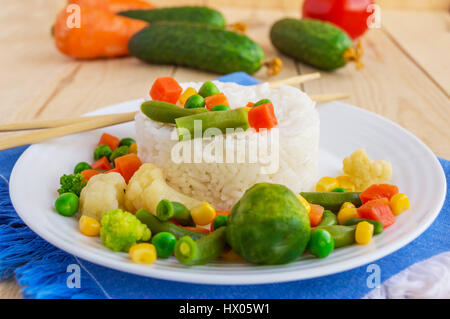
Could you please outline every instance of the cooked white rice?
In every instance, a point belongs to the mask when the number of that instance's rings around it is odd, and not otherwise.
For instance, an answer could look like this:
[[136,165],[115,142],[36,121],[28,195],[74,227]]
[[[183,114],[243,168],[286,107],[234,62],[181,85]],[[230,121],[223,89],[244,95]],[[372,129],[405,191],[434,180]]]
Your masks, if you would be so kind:
[[[135,118],[139,156],[145,162],[153,163],[162,169],[170,185],[187,195],[212,204],[216,209],[227,210],[231,208],[248,188],[259,182],[269,182],[283,184],[295,192],[311,190],[316,180],[318,157],[319,131],[319,116],[314,107],[315,103],[304,93],[298,89],[288,86],[283,86],[279,89],[270,89],[268,84],[253,86],[242,86],[232,83],[214,82],[217,86],[227,97],[231,108],[243,107],[250,101],[254,102],[267,97],[272,101],[278,122],[279,134],[278,152],[269,152],[270,157],[259,154],[257,163],[251,162],[247,150],[244,163],[214,163],[202,161],[201,163],[175,163],[172,159],[171,150],[178,142],[175,138],[175,127],[152,121],[140,112]],[[238,140],[245,144],[246,149],[254,149],[257,145],[257,140],[268,142],[272,150],[277,149],[270,140],[277,137],[274,130],[270,130],[266,135],[256,132],[249,128],[246,132],[224,135],[219,138],[208,140],[197,139],[197,147],[204,147],[209,144],[213,147],[222,147],[224,155],[236,155],[237,146],[232,147],[226,143]],[[272,156],[278,155],[279,167],[274,173],[264,162],[270,161],[276,165],[276,158]],[[198,90],[202,83],[183,83],[182,88],[192,87]],[[193,147],[195,143],[187,140],[185,146]],[[264,172],[263,167],[270,175]]]

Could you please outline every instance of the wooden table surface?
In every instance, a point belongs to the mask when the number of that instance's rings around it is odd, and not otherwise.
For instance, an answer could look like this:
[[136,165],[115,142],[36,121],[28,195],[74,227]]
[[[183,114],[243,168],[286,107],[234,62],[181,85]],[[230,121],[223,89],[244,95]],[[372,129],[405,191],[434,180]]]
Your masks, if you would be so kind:
[[[60,3],[43,0],[4,0],[0,15],[0,99],[1,123],[36,119],[51,119],[74,116],[115,103],[142,97],[147,93],[150,85],[156,77],[170,75],[181,81],[200,81],[217,77],[217,75],[180,67],[147,65],[133,58],[91,61],[76,61],[59,54],[53,44],[50,29],[55,15],[61,7]],[[450,158],[450,100],[450,54],[450,20],[447,11],[394,11],[382,10],[382,28],[370,30],[363,38],[365,68],[357,71],[352,64],[333,73],[322,73],[322,79],[303,84],[301,88],[309,94],[347,92],[351,94],[347,102],[389,118],[412,132],[428,145],[438,156]],[[268,57],[279,55],[270,44],[268,36],[270,25],[279,18],[296,13],[272,9],[220,8],[230,22],[244,21],[250,24],[249,35],[262,45]],[[284,70],[273,80],[316,71],[311,68],[283,56]],[[0,283],[0,298],[20,298],[20,288],[13,279]],[[263,81],[268,79],[263,70],[254,75]],[[25,10],[25,2],[34,10]],[[11,134],[4,134],[2,138],[9,138]]]

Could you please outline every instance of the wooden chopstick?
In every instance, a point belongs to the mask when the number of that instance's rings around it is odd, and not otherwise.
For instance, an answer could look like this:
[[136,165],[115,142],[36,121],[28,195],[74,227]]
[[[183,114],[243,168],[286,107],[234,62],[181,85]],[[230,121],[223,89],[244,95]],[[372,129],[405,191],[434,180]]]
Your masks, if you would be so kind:
[[137,112],[130,112],[128,113],[112,114],[83,121],[68,125],[44,130],[23,135],[5,140],[0,142],[0,150],[3,150],[24,145],[38,143],[50,139],[100,128],[122,123],[133,121]]
[[269,83],[270,87],[275,89],[277,88],[281,85],[294,85],[303,83],[320,78],[320,73],[316,72],[315,73],[311,73],[292,77],[277,81],[274,81]]
[[350,94],[346,93],[333,93],[331,94],[325,94],[311,95],[310,98],[317,103],[326,102],[337,100],[345,99],[350,97]]

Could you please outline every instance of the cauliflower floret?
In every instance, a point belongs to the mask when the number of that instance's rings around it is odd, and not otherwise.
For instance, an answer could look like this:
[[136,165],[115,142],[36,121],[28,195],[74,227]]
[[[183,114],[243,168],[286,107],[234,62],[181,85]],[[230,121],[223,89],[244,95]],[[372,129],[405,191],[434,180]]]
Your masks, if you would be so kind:
[[101,219],[100,237],[103,245],[115,251],[119,251],[128,252],[131,246],[135,244],[139,241],[147,241],[151,238],[151,233],[150,229],[131,213],[119,209],[115,209],[104,213]]
[[81,214],[94,218],[99,221],[100,221],[104,212],[119,208],[124,208],[124,201],[126,185],[125,181],[119,173],[115,173],[99,174],[91,177],[88,182],[81,192],[80,199],[80,210]]
[[356,187],[356,191],[362,191],[371,185],[381,183],[391,178],[392,174],[392,164],[383,160],[371,160],[364,149],[358,149],[343,160],[343,169],[344,173],[350,176]]
[[134,212],[142,208],[144,208],[153,213],[156,213],[156,207],[160,200],[166,199],[183,203],[189,209],[199,205],[201,202],[177,191],[168,185],[165,180],[161,169],[150,163],[144,164],[138,169],[130,180],[127,187],[125,197],[125,206],[130,212]]

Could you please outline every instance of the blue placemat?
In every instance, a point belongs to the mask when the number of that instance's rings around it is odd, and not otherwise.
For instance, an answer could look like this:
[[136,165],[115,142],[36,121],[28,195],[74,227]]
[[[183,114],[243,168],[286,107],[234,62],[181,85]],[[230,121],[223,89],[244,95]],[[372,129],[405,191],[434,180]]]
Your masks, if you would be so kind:
[[[61,251],[40,238],[25,225],[16,214],[9,200],[8,181],[13,165],[27,147],[22,147],[0,152],[0,276],[3,280],[15,276],[20,285],[24,286],[23,296],[30,298],[208,298],[362,298],[371,288],[366,284],[372,272],[367,265],[337,274],[314,279],[276,284],[234,286],[205,285],[189,284],[141,277],[105,268],[80,259]],[[420,237],[401,249],[375,262],[379,267],[382,282],[413,264],[443,252],[450,250],[448,235],[450,229],[449,206],[449,191],[447,187],[447,196],[444,207],[435,221]],[[246,85],[250,85],[258,83],[255,79],[244,73],[238,73],[219,78],[225,82],[235,82]],[[445,171],[448,186],[450,182],[450,161],[439,159]]]

